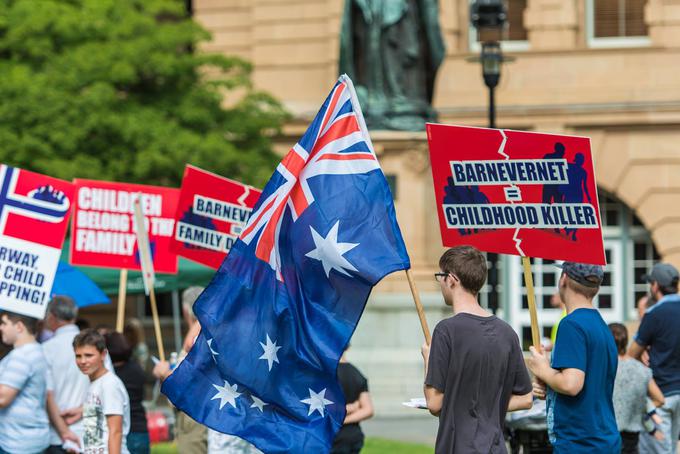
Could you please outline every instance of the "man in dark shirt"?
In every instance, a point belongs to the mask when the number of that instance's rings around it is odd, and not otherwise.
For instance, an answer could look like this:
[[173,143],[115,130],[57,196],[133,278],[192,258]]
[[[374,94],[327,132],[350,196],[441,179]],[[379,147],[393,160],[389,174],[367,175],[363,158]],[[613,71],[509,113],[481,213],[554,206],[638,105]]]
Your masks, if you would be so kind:
[[649,347],[649,360],[653,375],[665,398],[665,405],[657,410],[662,422],[660,428],[665,438],[661,441],[646,437],[644,446],[649,453],[676,453],[678,437],[680,433],[680,297],[678,293],[678,284],[680,275],[675,267],[669,264],[659,263],[654,266],[646,279],[650,286],[650,295],[659,301],[646,311],[634,341],[629,348],[628,355],[640,359],[645,349]]
[[425,381],[424,392],[428,408],[432,414],[439,417],[439,426],[435,453],[487,454],[507,453],[502,429],[507,411],[532,408],[532,384],[524,363],[518,337],[509,325],[482,308],[477,301],[477,296],[486,279],[487,273],[486,259],[476,248],[461,245],[445,252],[439,262],[440,272],[434,274],[440,284],[445,303],[453,309],[454,316],[440,322],[434,330],[431,346],[423,345],[422,351],[425,364]]
[[331,454],[358,454],[363,447],[364,435],[358,423],[373,417],[373,407],[366,378],[360,373],[358,369],[347,361],[344,354],[338,365],[337,376],[345,397],[347,410],[344,422],[333,443]]
[[621,452],[621,439],[616,423],[612,398],[618,362],[617,349],[611,332],[592,302],[598,292],[604,277],[602,266],[569,262],[564,262],[561,266],[563,272],[558,283],[560,296],[566,306],[568,314],[560,323],[550,362],[545,355],[531,347],[532,356],[527,362],[537,381],[534,388],[536,395],[541,398],[547,394],[547,421],[549,437],[555,453],[582,454],[617,454]]

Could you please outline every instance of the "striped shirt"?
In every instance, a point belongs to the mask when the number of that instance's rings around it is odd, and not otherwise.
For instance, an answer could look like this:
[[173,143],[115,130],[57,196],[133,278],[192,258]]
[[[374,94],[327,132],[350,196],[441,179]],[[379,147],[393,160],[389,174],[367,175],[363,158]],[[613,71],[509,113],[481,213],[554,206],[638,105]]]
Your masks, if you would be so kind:
[[49,424],[46,409],[47,375],[47,363],[41,347],[38,343],[29,343],[14,349],[0,362],[0,384],[19,390],[17,395],[8,407],[0,409],[0,449],[12,453],[24,453],[29,454],[41,452],[49,446]]

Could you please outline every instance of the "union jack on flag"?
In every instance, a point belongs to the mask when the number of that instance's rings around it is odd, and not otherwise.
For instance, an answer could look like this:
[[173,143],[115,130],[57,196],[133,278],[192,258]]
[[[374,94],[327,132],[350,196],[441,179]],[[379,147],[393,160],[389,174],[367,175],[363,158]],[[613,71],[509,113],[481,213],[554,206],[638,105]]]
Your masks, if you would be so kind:
[[187,357],[163,384],[163,391],[177,407],[198,421],[222,433],[241,437],[266,453],[289,453],[328,452],[345,416],[345,399],[336,375],[338,361],[355,330],[373,286],[387,274],[411,266],[395,216],[392,195],[374,153],[351,80],[342,75],[302,138],[287,154],[264,189],[241,236],[194,307],[201,324],[201,333]]
[[262,198],[258,209],[251,214],[250,221],[242,232],[241,239],[249,245],[261,231],[255,251],[256,256],[267,263],[277,272],[277,276],[280,280],[281,261],[279,253],[279,233],[285,207],[289,207],[293,222],[297,220],[302,214],[315,200],[313,192],[309,185],[309,179],[319,175],[331,175],[362,174],[380,168],[361,117],[353,107],[353,88],[350,78],[343,77],[338,82],[307,131],[302,138],[288,153],[278,166],[273,180],[277,180],[278,187],[271,193]]

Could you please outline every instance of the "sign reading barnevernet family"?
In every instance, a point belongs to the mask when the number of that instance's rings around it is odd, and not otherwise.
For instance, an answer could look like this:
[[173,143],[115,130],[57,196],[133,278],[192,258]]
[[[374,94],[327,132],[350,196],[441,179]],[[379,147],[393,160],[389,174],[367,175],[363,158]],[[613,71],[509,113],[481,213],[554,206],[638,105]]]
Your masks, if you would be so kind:
[[172,250],[179,255],[213,268],[218,269],[249,219],[254,205],[260,196],[261,191],[244,184],[217,175],[192,166],[186,165],[176,215],[174,238],[171,245]]
[[73,193],[73,187],[71,183],[28,171],[0,164],[0,310],[6,310],[42,319],[51,296],[50,293],[58,265],[62,245],[66,231]]
[[605,265],[597,192],[589,139],[582,137],[504,130],[427,124],[427,129],[437,208],[443,244],[449,246],[464,244],[473,245],[483,251],[557,260],[565,260]]
[[135,184],[76,179],[73,220],[71,229],[70,260],[72,264],[79,265],[134,270],[142,270],[136,235],[136,225],[134,221],[134,201],[139,198],[145,224],[145,228],[148,233],[154,271],[162,273],[176,273],[178,264],[177,255],[169,250],[174,228],[174,219],[179,193],[179,189]]

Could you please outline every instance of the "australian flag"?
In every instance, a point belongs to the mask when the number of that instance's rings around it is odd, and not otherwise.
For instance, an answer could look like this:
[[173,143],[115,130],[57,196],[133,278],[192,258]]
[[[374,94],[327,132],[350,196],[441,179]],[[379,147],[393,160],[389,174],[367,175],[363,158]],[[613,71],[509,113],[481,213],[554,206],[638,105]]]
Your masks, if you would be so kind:
[[341,76],[303,137],[284,158],[266,186],[241,235],[213,279],[193,307],[203,328],[190,353],[163,385],[163,391],[177,407],[197,421],[223,433],[235,435],[249,441],[266,453],[327,453],[345,417],[345,400],[336,375],[339,358],[352,336],[373,286],[389,273],[411,267],[396,219],[392,196],[373,149],[351,79]]

